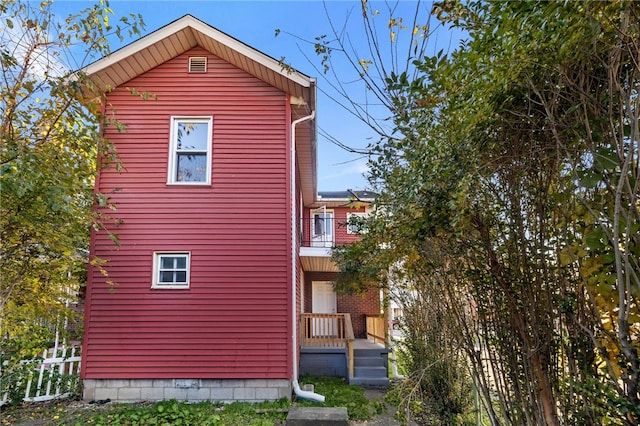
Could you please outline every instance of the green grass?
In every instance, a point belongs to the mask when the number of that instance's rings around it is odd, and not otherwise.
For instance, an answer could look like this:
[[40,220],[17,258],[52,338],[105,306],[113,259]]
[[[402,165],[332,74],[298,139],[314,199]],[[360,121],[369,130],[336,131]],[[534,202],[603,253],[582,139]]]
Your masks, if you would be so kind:
[[341,407],[347,408],[348,414],[350,420],[367,420],[382,412],[384,405],[383,401],[369,401],[365,395],[361,387],[353,385],[349,385],[345,379],[332,377],[305,377],[300,381],[301,385],[309,383],[314,385],[314,392],[325,396],[325,402],[322,403],[304,400],[297,401],[298,406],[318,406]]
[[207,402],[191,404],[172,400],[147,405],[133,404],[122,404],[114,405],[109,411],[93,414],[88,416],[82,415],[59,423],[59,425],[116,425],[120,426],[167,425],[198,425],[207,426],[230,425],[242,425],[263,426],[276,424],[284,420],[286,414],[278,410],[289,405],[287,401],[256,404],[236,403],[225,405]]
[[294,405],[303,406],[347,407],[350,420],[366,420],[383,411],[383,401],[369,401],[360,387],[350,385],[342,378],[331,378],[305,377],[300,384],[310,383],[314,384],[316,393],[326,396],[325,404],[305,400],[265,402],[256,404],[240,403],[223,404],[210,402],[188,403],[172,400],[153,403],[86,405],[71,401],[59,401],[54,403],[28,404],[12,407],[3,407],[1,425],[13,425],[29,421],[47,420],[47,425],[66,426],[102,425],[117,426],[174,426],[187,425],[220,426],[235,425],[266,426],[284,424],[288,409]]
[[292,404],[285,400],[253,404],[241,403],[222,404],[211,402],[189,403],[169,400],[153,403],[141,403],[129,404],[121,403],[98,406],[89,406],[67,401],[44,404],[25,404],[21,406],[4,408],[2,414],[2,425],[14,425],[29,421],[33,422],[47,420],[47,425],[66,426],[102,425],[119,426],[174,426],[189,425],[216,426],[237,425],[266,426],[285,423],[286,411]]

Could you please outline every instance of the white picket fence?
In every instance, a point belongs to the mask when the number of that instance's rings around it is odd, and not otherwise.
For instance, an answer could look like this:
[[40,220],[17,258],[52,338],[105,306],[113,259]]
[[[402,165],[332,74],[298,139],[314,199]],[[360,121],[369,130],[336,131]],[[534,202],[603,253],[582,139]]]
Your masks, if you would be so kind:
[[20,392],[20,396],[24,402],[40,402],[69,397],[77,383],[81,362],[80,347],[75,347],[57,347],[43,351],[41,358],[21,361],[19,371],[9,371],[6,360],[0,371],[0,377],[2,377],[4,392],[0,397],[0,407],[9,401],[11,391]]

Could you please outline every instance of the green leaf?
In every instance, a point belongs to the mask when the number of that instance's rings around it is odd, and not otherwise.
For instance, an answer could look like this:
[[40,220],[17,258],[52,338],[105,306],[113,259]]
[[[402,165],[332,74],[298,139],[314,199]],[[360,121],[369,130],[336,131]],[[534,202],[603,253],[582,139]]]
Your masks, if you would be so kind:
[[601,176],[597,174],[590,170],[587,171],[580,174],[580,185],[587,189],[592,189],[596,187],[601,181]]
[[603,241],[603,234],[600,230],[595,230],[585,235],[585,241],[588,247],[593,250],[597,250],[601,249],[605,247],[605,243]]

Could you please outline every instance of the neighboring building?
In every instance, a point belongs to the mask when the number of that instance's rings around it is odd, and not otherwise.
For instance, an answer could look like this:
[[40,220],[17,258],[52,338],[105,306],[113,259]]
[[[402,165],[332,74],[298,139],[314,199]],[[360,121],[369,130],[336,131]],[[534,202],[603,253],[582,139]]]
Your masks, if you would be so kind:
[[[90,268],[86,305],[82,371],[85,398],[130,401],[159,399],[245,401],[275,400],[299,391],[296,381],[302,364],[307,372],[332,373],[313,369],[318,357],[306,364],[299,361],[309,347],[322,347],[331,365],[342,364],[332,372],[350,377],[353,382],[372,374],[372,369],[358,368],[353,338],[366,338],[365,316],[380,316],[380,298],[375,292],[364,297],[336,297],[328,283],[338,272],[330,260],[330,246],[358,238],[339,222],[354,213],[365,213],[366,208],[352,209],[346,204],[354,197],[318,198],[316,187],[316,80],[289,68],[284,69],[279,62],[188,15],[99,60],[83,70],[104,90],[103,111],[126,125],[125,133],[106,128],[108,138],[114,143],[124,167],[120,173],[113,168],[100,171],[96,186],[116,207],[118,246],[101,230],[92,233],[91,257],[106,260],[105,268]],[[386,370],[386,350],[377,349]],[[333,317],[315,313],[333,311]]]

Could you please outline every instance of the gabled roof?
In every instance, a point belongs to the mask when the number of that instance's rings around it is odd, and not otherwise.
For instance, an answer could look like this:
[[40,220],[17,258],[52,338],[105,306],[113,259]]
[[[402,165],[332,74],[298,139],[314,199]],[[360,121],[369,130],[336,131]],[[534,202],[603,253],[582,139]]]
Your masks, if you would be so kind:
[[280,62],[190,15],[186,15],[180,18],[97,61],[85,67],[83,71],[92,76],[92,80],[105,90],[116,87],[145,72],[197,46],[204,48],[213,54],[256,77],[285,92],[308,103],[311,99],[310,89],[315,86],[315,79],[307,76],[289,67],[283,66]]
[[[186,15],[89,65],[82,70],[101,91],[107,92],[169,60],[195,47],[201,47],[229,63],[290,95],[292,120],[307,116],[316,110],[316,80],[282,64],[273,58],[218,30],[190,15]],[[298,126],[296,133],[297,164],[301,175],[301,187],[305,204],[314,201],[317,186],[316,145],[316,130],[315,122],[305,122]]]

